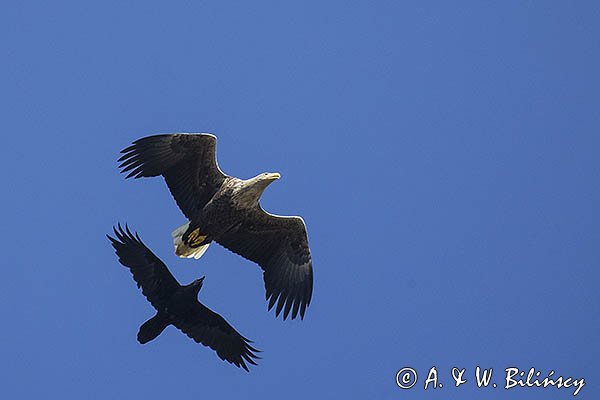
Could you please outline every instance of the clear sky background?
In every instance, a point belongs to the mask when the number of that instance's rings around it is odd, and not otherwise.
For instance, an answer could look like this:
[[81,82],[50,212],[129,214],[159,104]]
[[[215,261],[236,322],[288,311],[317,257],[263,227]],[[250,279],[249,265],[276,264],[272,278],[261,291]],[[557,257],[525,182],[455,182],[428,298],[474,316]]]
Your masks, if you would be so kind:
[[[503,370],[511,366],[587,380],[579,398],[600,397],[599,227],[600,181],[600,5],[596,2],[409,2],[96,2],[12,2],[4,2],[0,16],[3,197],[0,233],[3,253],[0,310],[2,314],[0,379],[2,398],[259,398],[263,399],[332,398],[499,398],[568,399],[574,389],[475,389],[474,367],[494,368],[493,381],[503,386]],[[218,161],[225,172],[245,179],[264,171],[280,171],[283,178],[266,189],[262,204],[270,212],[303,216],[307,224],[315,271],[314,296],[304,321],[283,321],[267,311],[261,272],[255,265],[214,244],[199,262],[175,258],[169,232],[185,221],[161,178],[125,181],[117,168],[118,151],[139,137],[163,132],[211,132],[218,136]],[[199,300],[222,315],[263,351],[259,366],[247,373],[219,360],[216,355],[171,327],[147,346],[136,343],[137,327],[154,313],[125,268],[121,267],[104,235],[118,222],[128,222],[182,283],[207,275]],[[405,365],[417,369],[419,383],[405,392],[395,384],[395,373]],[[424,375],[435,364],[444,388],[423,390]],[[467,368],[468,383],[455,389],[449,374],[451,367]]]

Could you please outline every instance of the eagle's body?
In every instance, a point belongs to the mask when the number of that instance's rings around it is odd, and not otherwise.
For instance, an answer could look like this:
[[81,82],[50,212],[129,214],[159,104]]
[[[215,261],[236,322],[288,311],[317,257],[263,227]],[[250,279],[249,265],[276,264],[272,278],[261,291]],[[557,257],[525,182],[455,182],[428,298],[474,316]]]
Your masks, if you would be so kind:
[[209,243],[213,240],[219,239],[225,234],[240,225],[245,221],[252,219],[261,194],[268,184],[263,182],[255,184],[253,180],[243,180],[233,177],[228,177],[211,199],[197,214],[190,222],[182,236],[182,242],[193,249]]
[[198,279],[187,285],[180,285],[163,262],[146,247],[137,234],[132,234],[128,228],[124,229],[120,227],[114,229],[115,238],[108,236],[119,258],[120,263],[129,269],[144,295],[156,310],[156,315],[141,325],[137,338],[141,345],[153,340],[163,332],[169,325],[173,325],[195,341],[213,349],[221,359],[248,370],[246,362],[256,365],[254,359],[258,357],[253,353],[258,351],[250,345],[250,341],[238,333],[224,318],[207,308],[197,300],[198,294],[202,287],[204,278]]
[[250,208],[257,200],[252,200],[252,194],[256,194],[256,191],[244,190],[245,185],[243,180],[231,177],[228,177],[211,199],[198,213],[190,222],[187,230],[183,236],[183,242],[194,248],[194,243],[188,239],[189,235],[197,229],[199,229],[199,235],[194,238],[196,244],[201,237],[206,237],[203,241],[205,243],[213,238],[219,237],[237,224],[246,219]]
[[312,263],[304,221],[299,217],[288,217],[272,215],[262,209],[259,202],[260,197],[268,185],[281,176],[277,173],[264,173],[250,179],[244,180],[226,175],[219,169],[216,159],[216,137],[209,134],[165,134],[146,137],[135,141],[133,145],[123,150],[124,156],[120,159],[123,172],[131,171],[127,177],[145,177],[162,175],[178,205],[190,222],[172,232],[176,255],[187,258],[199,258],[213,240],[234,252],[260,265],[263,269],[269,309],[277,303],[276,315],[283,311],[284,320],[291,311],[292,320],[299,312],[302,319],[311,299],[313,282]]

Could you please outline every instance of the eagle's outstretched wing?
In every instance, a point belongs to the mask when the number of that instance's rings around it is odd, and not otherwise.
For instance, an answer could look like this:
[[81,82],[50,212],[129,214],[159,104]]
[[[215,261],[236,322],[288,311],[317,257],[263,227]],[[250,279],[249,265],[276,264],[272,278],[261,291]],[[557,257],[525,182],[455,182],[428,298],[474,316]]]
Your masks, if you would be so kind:
[[119,223],[118,228],[114,228],[114,232],[116,239],[108,235],[107,236],[115,249],[120,262],[131,271],[134,279],[144,295],[153,306],[158,310],[164,308],[166,302],[171,296],[175,292],[180,288],[180,285],[167,268],[165,264],[149,249],[145,245],[141,240],[137,234],[133,235],[127,226],[123,229]]
[[227,176],[219,169],[216,159],[216,137],[210,134],[162,134],[142,138],[135,141],[131,145],[120,152],[125,154],[118,160],[123,173],[128,172],[127,178],[132,177],[149,177],[163,175],[170,191],[184,215],[191,221],[198,210],[202,209],[220,187]]
[[302,319],[311,299],[313,287],[313,278],[312,263],[304,221],[299,217],[288,217],[272,215],[258,207],[251,211],[243,222],[216,239],[218,243],[232,251],[260,265],[264,272],[264,279],[267,299],[269,303],[269,311],[277,302],[276,317],[284,309],[283,317],[285,321],[291,310],[291,319],[295,318],[299,311]]

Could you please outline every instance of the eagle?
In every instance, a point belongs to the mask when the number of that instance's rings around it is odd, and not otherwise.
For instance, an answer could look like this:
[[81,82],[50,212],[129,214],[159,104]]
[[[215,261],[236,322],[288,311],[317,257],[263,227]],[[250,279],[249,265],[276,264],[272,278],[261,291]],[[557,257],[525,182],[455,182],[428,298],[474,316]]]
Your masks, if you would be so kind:
[[222,317],[200,303],[197,299],[198,294],[203,285],[204,277],[200,278],[185,286],[180,285],[165,265],[141,240],[138,234],[133,235],[127,226],[123,229],[119,223],[118,227],[113,227],[115,238],[107,235],[113,246],[121,264],[129,269],[143,294],[156,310],[156,315],[141,325],[136,339],[142,344],[152,341],[169,325],[173,325],[195,341],[213,349],[220,358],[248,371],[247,363],[256,365],[254,359],[261,358],[254,354],[259,351],[250,345],[251,341],[242,336]]
[[262,269],[269,311],[277,304],[274,311],[277,318],[283,309],[283,320],[291,313],[291,320],[299,314],[302,320],[311,300],[313,288],[313,270],[305,223],[300,216],[280,216],[269,213],[262,209],[259,200],[266,187],[279,178],[281,174],[265,172],[246,180],[227,175],[219,168],[216,157],[216,136],[207,133],[195,134],[178,133],[148,136],[134,141],[132,145],[122,150],[123,155],[119,158],[121,173],[128,173],[126,178],[152,177],[162,175],[177,204],[189,222],[173,231],[172,236],[176,255],[185,258],[200,258],[212,241],[249,260],[258,264]]

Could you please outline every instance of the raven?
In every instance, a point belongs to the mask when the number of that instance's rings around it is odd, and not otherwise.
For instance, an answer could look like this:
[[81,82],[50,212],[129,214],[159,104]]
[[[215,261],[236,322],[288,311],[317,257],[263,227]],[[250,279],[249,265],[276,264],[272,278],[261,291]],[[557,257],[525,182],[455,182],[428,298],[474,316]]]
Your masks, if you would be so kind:
[[133,235],[127,226],[123,229],[120,225],[113,228],[116,239],[107,235],[115,250],[121,264],[129,269],[143,294],[157,311],[156,315],[144,323],[140,328],[137,338],[140,343],[144,344],[156,338],[168,326],[172,324],[196,342],[212,348],[220,358],[248,371],[247,362],[256,366],[254,359],[259,358],[253,352],[261,352],[250,345],[251,341],[239,334],[223,317],[207,308],[196,299],[203,284],[204,276],[182,287],[161,260],[148,249],[137,234]]

